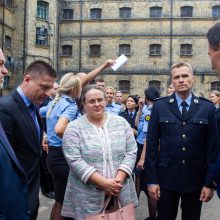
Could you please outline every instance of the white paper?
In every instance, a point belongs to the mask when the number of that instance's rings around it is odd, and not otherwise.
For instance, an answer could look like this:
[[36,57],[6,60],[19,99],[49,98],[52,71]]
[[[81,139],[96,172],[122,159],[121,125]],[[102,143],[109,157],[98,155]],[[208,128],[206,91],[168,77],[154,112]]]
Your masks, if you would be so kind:
[[116,71],[129,60],[128,59],[123,53],[121,56],[117,58],[114,65],[110,67],[114,70],[115,71]]

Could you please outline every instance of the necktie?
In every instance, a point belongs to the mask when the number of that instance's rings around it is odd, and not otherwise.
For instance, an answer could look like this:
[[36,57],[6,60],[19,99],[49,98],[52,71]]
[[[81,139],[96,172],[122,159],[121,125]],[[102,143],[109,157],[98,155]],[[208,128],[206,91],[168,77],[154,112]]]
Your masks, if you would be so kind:
[[37,129],[39,139],[40,137],[40,127],[37,120],[36,110],[37,110],[35,105],[33,103],[28,106],[29,108],[29,110],[33,119]]
[[133,114],[131,113],[129,113],[129,124],[131,125],[132,124],[132,120]]
[[182,101],[181,105],[182,107],[182,119],[184,120],[186,116],[187,111],[186,107],[189,105],[185,102],[187,101]]

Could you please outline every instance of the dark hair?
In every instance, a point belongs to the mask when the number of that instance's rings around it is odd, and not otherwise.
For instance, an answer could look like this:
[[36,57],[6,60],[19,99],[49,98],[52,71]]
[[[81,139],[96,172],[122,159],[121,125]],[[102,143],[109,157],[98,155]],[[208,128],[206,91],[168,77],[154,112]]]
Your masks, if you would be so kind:
[[129,99],[127,98],[131,98],[136,102],[134,103],[138,104],[138,97],[134,95],[130,95],[126,98]]
[[57,74],[54,68],[49,64],[44,61],[40,60],[36,60],[29,64],[24,73],[24,75],[28,75],[28,74],[34,77],[34,76],[38,76],[44,74],[48,75],[54,78],[58,77],[57,76]]
[[144,93],[145,95],[145,99],[149,100],[150,101],[154,101],[155,99],[160,97],[160,94],[158,90],[154,87],[150,87],[146,89],[145,89]]
[[210,47],[214,50],[218,50],[218,46],[220,42],[220,21],[218,21],[214,23],[215,24],[211,26],[206,35],[206,37],[208,40]]
[[90,85],[86,86],[82,89],[81,96],[80,98],[82,103],[84,104],[85,102],[85,96],[89,91],[93,89],[98,90],[102,92],[104,97],[106,97],[105,94],[104,90],[98,86],[93,84],[94,85]]

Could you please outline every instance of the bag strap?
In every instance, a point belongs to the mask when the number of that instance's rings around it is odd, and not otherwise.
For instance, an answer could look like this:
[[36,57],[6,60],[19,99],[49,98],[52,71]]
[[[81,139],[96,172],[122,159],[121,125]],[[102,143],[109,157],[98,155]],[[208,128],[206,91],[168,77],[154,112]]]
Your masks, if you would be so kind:
[[115,198],[117,202],[117,204],[120,210],[122,210],[122,207],[120,202],[118,198],[119,197],[108,196],[103,206],[103,209],[101,211],[102,214],[104,214],[108,205],[112,198]]

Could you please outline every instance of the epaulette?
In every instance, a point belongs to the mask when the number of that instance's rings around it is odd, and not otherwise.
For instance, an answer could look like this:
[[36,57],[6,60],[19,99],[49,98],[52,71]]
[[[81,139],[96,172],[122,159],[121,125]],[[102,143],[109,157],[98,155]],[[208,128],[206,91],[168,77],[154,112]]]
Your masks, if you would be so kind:
[[153,100],[154,101],[156,101],[167,98],[169,96],[162,96],[164,97],[160,97]]
[[206,98],[202,97],[197,97],[200,99],[207,101],[211,103],[213,103],[213,102]]

